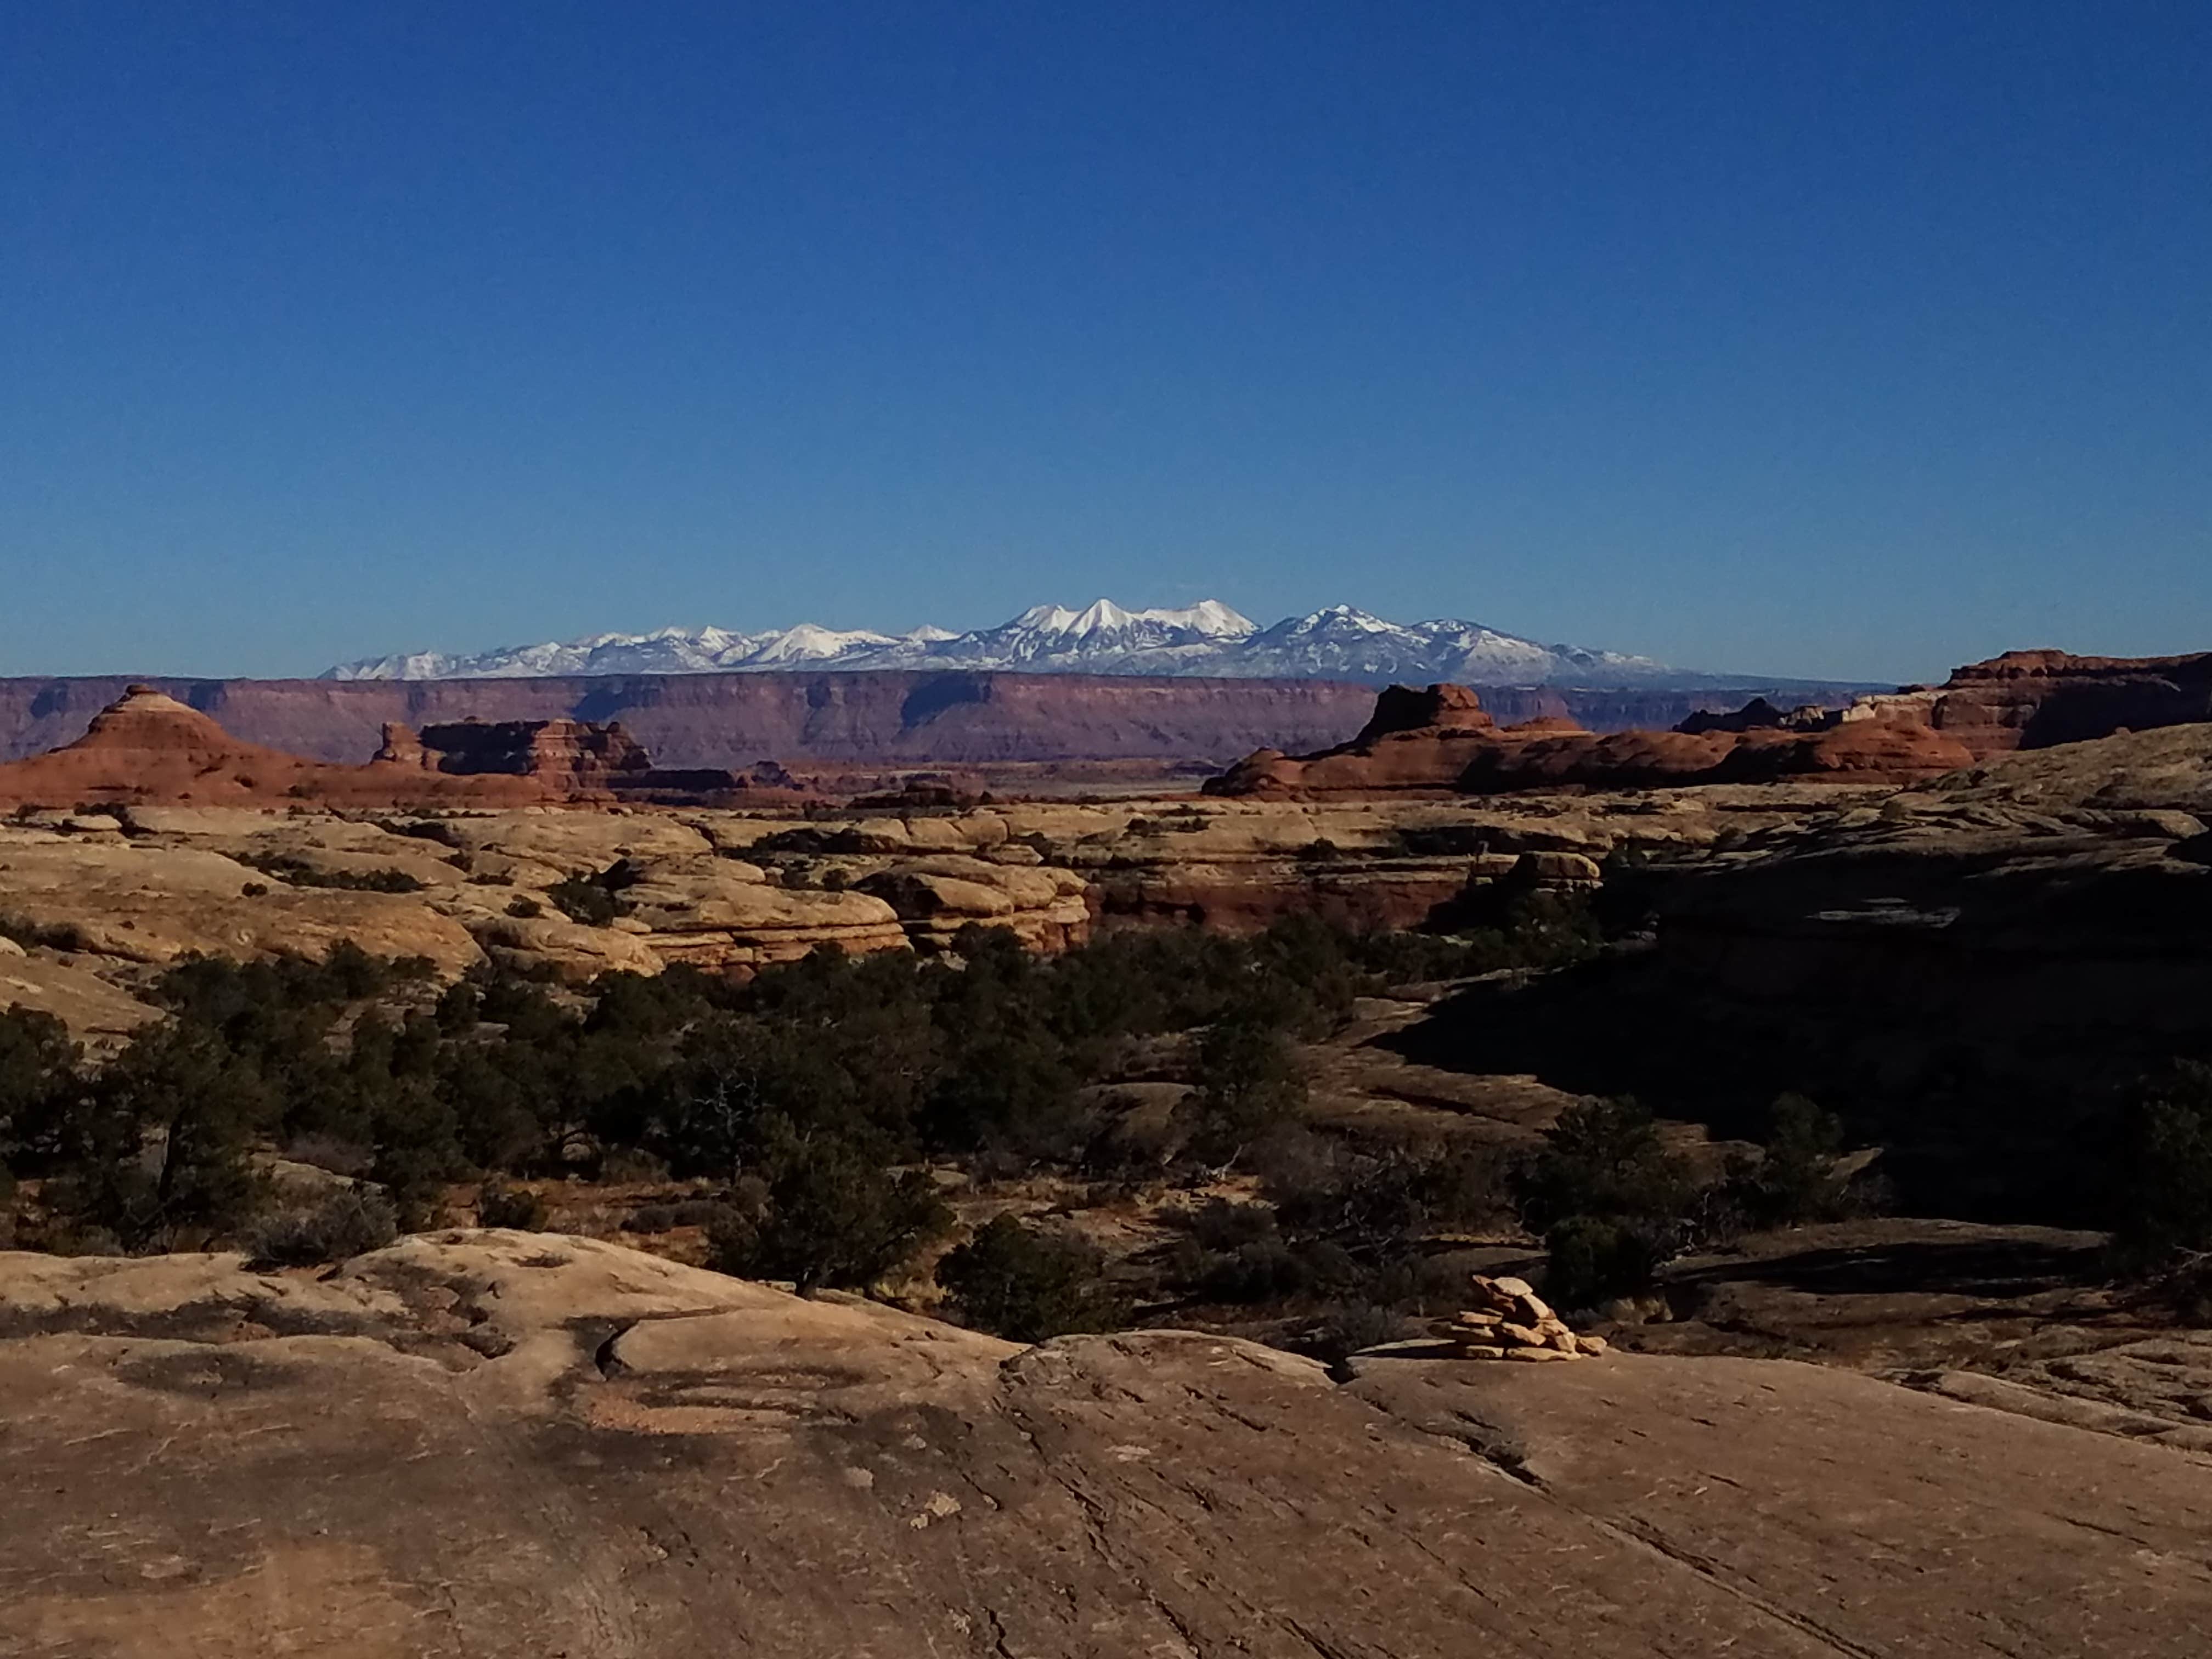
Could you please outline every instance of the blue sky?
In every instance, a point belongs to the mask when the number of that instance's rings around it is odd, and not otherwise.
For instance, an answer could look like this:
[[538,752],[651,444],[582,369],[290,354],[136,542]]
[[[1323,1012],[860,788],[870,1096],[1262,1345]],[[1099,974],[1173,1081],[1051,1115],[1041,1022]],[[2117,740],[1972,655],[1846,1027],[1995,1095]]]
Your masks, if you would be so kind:
[[982,626],[1035,602],[1226,600],[1262,620],[1342,600],[1404,620],[1443,615],[1719,670],[1905,679],[2016,644],[2129,653],[2212,647],[2212,5],[2148,3],[1554,3],[674,4],[87,4],[0,12],[0,674],[114,671],[282,674],[392,648],[464,648],[669,623]]

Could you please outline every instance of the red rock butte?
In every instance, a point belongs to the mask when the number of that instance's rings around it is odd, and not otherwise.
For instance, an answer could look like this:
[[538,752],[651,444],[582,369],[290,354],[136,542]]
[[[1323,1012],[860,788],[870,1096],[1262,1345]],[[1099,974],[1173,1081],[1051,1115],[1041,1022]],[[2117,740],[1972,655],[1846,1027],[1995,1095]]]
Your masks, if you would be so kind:
[[1945,684],[1863,697],[1842,710],[1810,707],[1785,711],[1760,697],[1731,714],[1693,714],[1671,731],[1630,730],[1600,735],[1553,717],[1500,727],[1469,688],[1444,684],[1383,690],[1368,724],[1351,742],[1300,757],[1261,749],[1206,786],[1214,794],[1291,796],[1419,791],[1488,793],[1549,788],[1625,789],[1784,781],[1914,785],[2008,751],[2103,738],[2118,732],[2212,720],[2212,653],[2138,659],[2088,658],[2042,649],[2012,653],[1959,669]]
[[529,775],[455,775],[386,760],[359,766],[325,764],[238,739],[207,714],[143,684],[135,684],[94,717],[82,738],[47,754],[0,766],[0,803],[63,806],[79,804],[275,805],[303,802],[357,806],[453,805],[510,806],[538,804],[568,796],[569,778]]

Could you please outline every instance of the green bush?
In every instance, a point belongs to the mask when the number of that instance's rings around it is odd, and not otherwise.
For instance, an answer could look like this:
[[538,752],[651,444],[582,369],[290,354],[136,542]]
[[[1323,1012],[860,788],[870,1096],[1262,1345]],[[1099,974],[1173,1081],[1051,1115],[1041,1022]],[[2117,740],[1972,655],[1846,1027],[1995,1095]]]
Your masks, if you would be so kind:
[[398,1232],[396,1212],[388,1200],[374,1192],[354,1188],[308,1204],[293,1206],[264,1216],[255,1222],[245,1237],[249,1263],[257,1267],[304,1266],[340,1261],[392,1243]]
[[1785,1093],[1772,1103],[1769,1135],[1759,1158],[1731,1160],[1723,1197],[1748,1224],[1763,1227],[1789,1226],[1837,1218],[1849,1212],[1847,1182],[1839,1167],[1844,1144],[1841,1121],[1802,1096]]
[[411,874],[392,867],[363,872],[319,869],[294,856],[258,854],[240,854],[240,861],[289,885],[298,887],[403,894],[422,891],[424,884]]
[[1268,1206],[1212,1200],[1184,1218],[1188,1236],[1170,1250],[1165,1265],[1169,1279],[1182,1290],[1206,1301],[1249,1305],[1297,1297],[1322,1286],[1347,1286],[1360,1277],[1351,1258],[1341,1248],[1327,1241],[1295,1239],[1285,1236]]
[[1304,1109],[1307,1092],[1305,1079],[1291,1045],[1282,1031],[1255,1017],[1242,1016],[1221,1021],[1206,1032],[1200,1043],[1194,1144],[1202,1155],[1223,1161],[1232,1159],[1256,1138],[1295,1119]]
[[75,951],[83,949],[86,942],[82,930],[73,924],[41,924],[17,915],[0,914],[0,935],[27,948],[46,948],[62,951]]
[[1686,1215],[1695,1193],[1695,1182],[1686,1163],[1665,1148],[1651,1112],[1632,1098],[1579,1100],[1565,1109],[1545,1137],[1545,1146],[1519,1176],[1526,1218],[1543,1229],[1573,1215],[1670,1219]]
[[1579,1215],[1565,1218],[1549,1229],[1545,1239],[1548,1256],[1543,1279],[1547,1297],[1554,1306],[1564,1310],[1588,1309],[1613,1298],[1646,1294],[1654,1287],[1656,1271],[1671,1253],[1670,1243],[1662,1229],[1647,1221]]
[[757,1217],[735,1214],[709,1231],[711,1266],[738,1277],[791,1280],[801,1296],[820,1287],[864,1287],[885,1275],[951,1224],[951,1216],[927,1175],[916,1170],[896,1176],[863,1148],[832,1139],[811,1142],[786,1151],[780,1169],[768,1182],[765,1206]]
[[63,1124],[84,1085],[82,1050],[62,1022],[52,1014],[12,1006],[0,1013],[0,1169],[32,1169],[53,1158]]
[[485,1228],[534,1231],[543,1230],[547,1221],[547,1207],[542,1197],[526,1188],[507,1187],[495,1182],[485,1183],[480,1190],[477,1205],[478,1224]]
[[2126,1113],[2118,1158],[2118,1185],[2113,1195],[2116,1249],[2123,1266],[2139,1272],[2157,1268],[2183,1258],[2212,1250],[2212,1065],[2180,1060],[2137,1085]]
[[607,927],[617,918],[620,908],[614,892],[601,882],[581,877],[570,877],[547,889],[547,897],[569,920],[586,926]]
[[1111,1328],[1125,1312],[1101,1285],[1102,1261],[1097,1251],[1078,1239],[1026,1226],[1011,1216],[1000,1214],[941,1259],[935,1274],[963,1322],[1012,1340],[1034,1343],[1063,1334]]

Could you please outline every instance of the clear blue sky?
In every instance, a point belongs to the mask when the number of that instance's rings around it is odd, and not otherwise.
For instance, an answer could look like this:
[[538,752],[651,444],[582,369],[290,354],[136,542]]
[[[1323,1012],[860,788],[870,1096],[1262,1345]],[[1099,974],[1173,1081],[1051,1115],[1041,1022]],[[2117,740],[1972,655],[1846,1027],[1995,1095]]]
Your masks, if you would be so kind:
[[1980,0],[1144,3],[80,3],[0,10],[0,672],[296,672],[391,648],[471,647],[668,623],[981,626],[1039,600],[1170,604],[1215,595],[1262,619],[1343,600],[1403,620],[1443,615],[1716,669],[1905,679],[2014,644],[2130,653],[2212,647],[2212,3]]

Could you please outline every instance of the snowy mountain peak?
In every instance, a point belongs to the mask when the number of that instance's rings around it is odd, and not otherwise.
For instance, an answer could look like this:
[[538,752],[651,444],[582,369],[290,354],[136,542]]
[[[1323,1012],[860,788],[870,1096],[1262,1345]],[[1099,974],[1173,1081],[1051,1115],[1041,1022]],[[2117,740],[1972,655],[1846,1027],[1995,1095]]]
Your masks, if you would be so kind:
[[396,680],[741,672],[798,668],[861,670],[946,668],[1100,674],[1335,678],[1375,683],[1449,680],[1480,685],[1694,684],[1707,677],[1676,673],[1648,659],[1562,645],[1548,646],[1466,621],[1439,619],[1402,626],[1342,604],[1261,628],[1225,604],[1210,599],[1187,607],[1127,610],[1103,597],[1079,611],[1049,604],[1032,606],[999,627],[958,634],[928,626],[899,635],[836,629],[812,623],[750,635],[713,627],[596,635],[464,656],[423,651],[350,663],[327,671],[326,678]]
[[991,633],[1004,634],[1019,632],[1078,639],[1123,635],[1151,627],[1226,639],[1241,638],[1258,631],[1255,624],[1218,600],[1206,600],[1188,608],[1128,611],[1102,597],[1079,612],[1054,604],[1032,606]]

